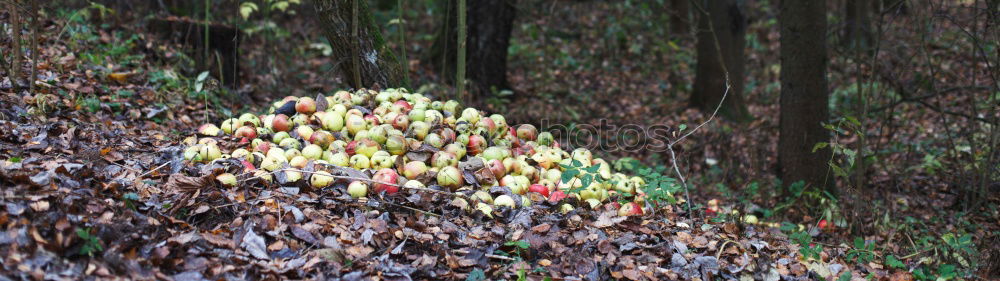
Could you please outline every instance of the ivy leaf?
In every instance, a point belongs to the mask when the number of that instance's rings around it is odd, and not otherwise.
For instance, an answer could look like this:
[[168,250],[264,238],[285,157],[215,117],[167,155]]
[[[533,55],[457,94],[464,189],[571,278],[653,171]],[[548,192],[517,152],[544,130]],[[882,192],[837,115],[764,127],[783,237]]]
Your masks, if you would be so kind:
[[562,173],[561,178],[562,182],[565,183],[569,183],[573,179],[579,174],[579,170],[573,169],[569,169]]
[[248,18],[253,12],[258,10],[258,6],[255,3],[251,2],[243,2],[245,3],[241,3],[239,12],[241,16],[244,20],[247,20]]
[[891,255],[887,255],[885,261],[888,266],[899,269],[904,269],[906,266],[902,261],[898,260],[895,256]]
[[850,270],[846,270],[844,273],[839,276],[838,281],[850,281],[852,277],[852,274]]
[[466,281],[481,281],[486,280],[485,274],[482,270],[477,268],[470,272],[467,278],[466,277]]

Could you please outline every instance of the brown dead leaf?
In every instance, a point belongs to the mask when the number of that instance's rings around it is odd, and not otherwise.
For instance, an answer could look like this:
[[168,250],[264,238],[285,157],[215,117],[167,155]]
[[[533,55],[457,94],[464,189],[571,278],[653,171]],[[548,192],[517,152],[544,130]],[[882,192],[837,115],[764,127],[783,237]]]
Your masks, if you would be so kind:
[[208,233],[203,233],[201,237],[211,244],[218,246],[233,249],[236,247],[235,243],[230,239],[220,235]]

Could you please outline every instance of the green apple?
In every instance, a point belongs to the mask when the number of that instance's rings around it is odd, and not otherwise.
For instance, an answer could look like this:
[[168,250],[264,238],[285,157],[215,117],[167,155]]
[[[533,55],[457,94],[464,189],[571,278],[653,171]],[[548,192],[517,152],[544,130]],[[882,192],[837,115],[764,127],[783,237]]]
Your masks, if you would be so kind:
[[310,183],[313,188],[324,188],[328,186],[333,182],[334,178],[331,174],[325,171],[318,171],[320,172],[313,173],[310,177]]
[[359,180],[351,182],[348,186],[347,189],[348,194],[354,198],[360,198],[366,196],[368,189],[368,184],[362,181]]

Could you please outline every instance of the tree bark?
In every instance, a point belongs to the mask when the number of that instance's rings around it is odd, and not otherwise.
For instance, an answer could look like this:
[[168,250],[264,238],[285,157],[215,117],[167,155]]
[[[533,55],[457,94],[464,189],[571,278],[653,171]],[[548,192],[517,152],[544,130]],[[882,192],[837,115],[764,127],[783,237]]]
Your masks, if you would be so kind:
[[31,8],[31,22],[29,27],[32,31],[30,46],[31,54],[31,65],[29,81],[29,91],[33,96],[35,93],[35,81],[37,80],[38,54],[39,51],[37,46],[38,42],[38,18],[39,14],[38,5],[38,1],[32,1],[30,6]]
[[873,5],[873,1],[869,0],[846,0],[844,8],[845,12],[845,26],[841,36],[841,41],[845,47],[852,48],[861,48],[861,50],[867,50],[871,45],[873,40],[871,26],[871,16]]
[[[472,96],[481,95],[487,95],[493,92],[511,88],[507,79],[507,52],[513,27],[513,22],[516,15],[515,0],[482,0],[470,2],[467,6],[466,74]],[[439,28],[429,54],[425,57],[425,61],[436,70],[441,70],[439,74],[445,81],[452,82],[456,74],[458,21],[457,0],[447,0],[445,4],[445,15],[442,20],[444,24]]]
[[[336,57],[340,59],[338,63],[344,77],[345,83],[354,88],[372,87],[377,84],[381,87],[398,87],[402,85],[403,78],[400,63],[390,49],[385,44],[379,27],[375,22],[366,1],[359,1],[357,7],[357,37],[352,36],[353,19],[353,0],[314,0],[313,4],[319,18],[321,27],[331,46]],[[354,79],[356,72],[360,77],[360,82]],[[359,58],[356,66],[354,62],[354,58]]]
[[828,175],[828,164],[831,154],[829,147],[813,152],[813,148],[817,143],[828,142],[830,138],[829,132],[823,128],[823,123],[828,121],[829,110],[828,105],[829,96],[826,78],[827,57],[826,34],[827,27],[825,1],[781,1],[779,7],[781,76],[780,113],[780,134],[778,146],[779,176],[786,186],[802,180],[810,186],[827,190],[834,194],[832,180]]
[[12,86],[15,92],[20,91],[19,80],[21,76],[23,53],[22,55],[20,13],[14,3],[8,4],[11,20],[12,40],[11,44],[12,54],[11,75],[10,78]]
[[737,0],[711,0],[703,1],[705,5],[700,7],[709,14],[700,13],[696,47],[697,52],[696,78],[693,92],[690,98],[690,105],[704,111],[711,112],[717,107],[726,91],[726,73],[728,72],[731,87],[720,110],[721,115],[738,122],[746,121],[752,118],[747,109],[743,98],[744,56],[746,17]]
[[675,36],[688,36],[690,29],[690,15],[689,0],[670,0],[668,5],[670,5],[669,10],[669,21],[671,33]]

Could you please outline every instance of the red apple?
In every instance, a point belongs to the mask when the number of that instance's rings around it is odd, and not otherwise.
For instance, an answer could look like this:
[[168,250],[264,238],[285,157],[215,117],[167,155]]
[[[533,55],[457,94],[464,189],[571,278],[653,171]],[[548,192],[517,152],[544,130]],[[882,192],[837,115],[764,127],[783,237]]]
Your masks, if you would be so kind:
[[404,100],[399,100],[393,103],[402,109],[403,109],[403,112],[407,112],[413,109],[413,106],[408,102]]
[[488,160],[486,164],[486,165],[493,174],[497,180],[498,181],[506,175],[506,169],[501,160],[495,159],[493,160]]
[[517,129],[516,133],[518,138],[527,141],[534,141],[537,136],[537,129],[533,125],[529,124],[521,124]]
[[467,146],[467,150],[470,155],[477,155],[483,152],[487,145],[486,140],[482,136],[478,135],[470,135]]
[[618,215],[621,216],[634,216],[641,215],[644,213],[640,205],[634,202],[630,202],[620,206],[622,207],[618,209]]
[[409,126],[409,118],[405,115],[397,115],[392,121],[392,126],[397,129],[401,131],[406,131]]
[[376,193],[380,193],[384,191],[387,194],[393,194],[399,192],[398,179],[398,174],[394,170],[387,168],[383,168],[375,173],[373,177],[373,181],[375,181],[373,188]]
[[567,198],[567,194],[564,191],[560,190],[556,190],[551,192],[551,193],[548,197],[548,201],[552,203],[556,203],[566,198]]
[[316,110],[316,104],[314,99],[309,97],[302,97],[298,99],[295,105],[296,112],[303,114],[313,114]]
[[255,151],[258,151],[266,155],[269,150],[270,150],[271,144],[272,143],[266,142],[262,142],[255,147]]
[[256,129],[250,126],[243,126],[238,128],[235,132],[235,136],[240,137],[242,137],[248,139],[253,139],[257,137],[257,134]]
[[381,122],[377,116],[372,114],[367,114],[369,115],[365,115],[363,119],[368,123],[368,128],[380,125]]
[[201,126],[200,126],[198,130],[199,133],[203,135],[212,136],[217,136],[222,132],[216,125],[212,124],[205,124]]
[[478,122],[477,127],[482,128],[484,129],[491,134],[495,133],[497,126],[494,120],[490,118],[483,118]]
[[541,184],[533,184],[529,186],[528,191],[531,192],[535,192],[540,194],[545,197],[549,197],[549,191],[547,187]]
[[319,146],[324,149],[325,149],[335,140],[334,136],[330,133],[323,130],[314,132],[310,137],[309,140],[310,143],[315,144]]
[[272,129],[276,132],[287,132],[291,130],[291,123],[287,115],[282,114],[278,114],[273,118],[272,125]]
[[412,161],[405,164],[403,170],[404,176],[408,179],[415,179],[421,175],[427,172],[428,168],[424,162],[416,161]]
[[355,140],[348,143],[345,148],[345,152],[349,155],[353,156],[356,152],[356,148],[358,144],[358,141]]

